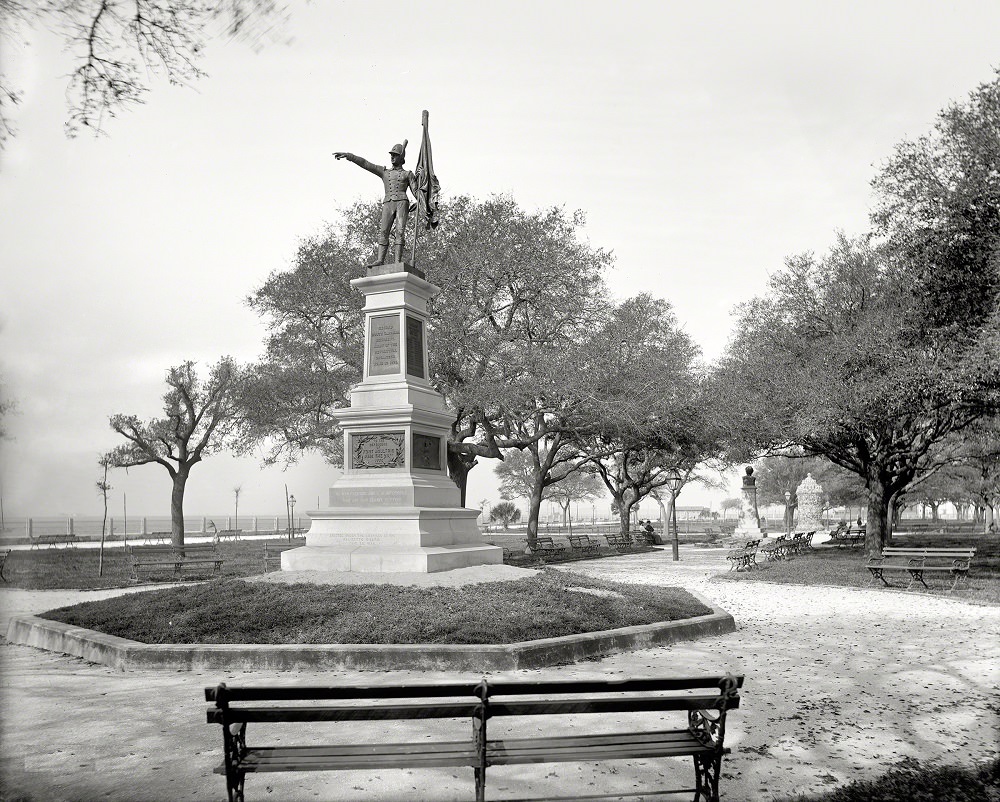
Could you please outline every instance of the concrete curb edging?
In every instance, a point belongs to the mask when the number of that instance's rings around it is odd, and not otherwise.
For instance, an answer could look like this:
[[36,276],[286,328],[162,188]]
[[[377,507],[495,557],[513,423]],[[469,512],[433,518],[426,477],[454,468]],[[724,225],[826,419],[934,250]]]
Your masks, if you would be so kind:
[[615,653],[713,636],[736,631],[734,616],[698,594],[687,591],[714,612],[689,619],[501,645],[400,644],[396,645],[335,644],[327,645],[275,644],[146,644],[33,616],[12,617],[6,634],[9,642],[61,653],[124,671],[142,669],[201,670],[297,670],[302,669],[503,671],[538,668],[574,662]]

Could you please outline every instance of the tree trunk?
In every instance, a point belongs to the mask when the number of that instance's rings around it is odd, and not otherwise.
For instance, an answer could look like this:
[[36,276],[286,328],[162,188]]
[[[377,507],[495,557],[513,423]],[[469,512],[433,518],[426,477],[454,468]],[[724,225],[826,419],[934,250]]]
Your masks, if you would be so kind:
[[888,489],[877,477],[870,477],[868,491],[867,524],[865,544],[866,553],[870,556],[878,556],[885,545],[889,534],[889,511],[891,499]]
[[171,498],[171,538],[173,546],[184,546],[184,524],[183,501],[188,472],[182,468],[173,474],[173,482]]
[[630,523],[632,504],[625,503],[624,496],[618,502],[618,508],[620,523],[620,532],[623,538],[629,538]]
[[476,455],[454,450],[450,447],[446,450],[449,475],[460,491],[460,506],[465,507],[466,503],[467,483],[468,474],[477,463]]
[[534,550],[536,546],[538,533],[538,525],[542,500],[542,488],[538,482],[532,488],[530,496],[528,500],[528,518],[526,530],[527,544],[528,548]]

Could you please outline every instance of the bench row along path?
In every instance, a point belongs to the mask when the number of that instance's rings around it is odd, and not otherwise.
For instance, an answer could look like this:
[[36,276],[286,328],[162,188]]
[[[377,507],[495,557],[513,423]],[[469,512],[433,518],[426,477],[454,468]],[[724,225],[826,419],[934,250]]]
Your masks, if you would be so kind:
[[[857,778],[872,778],[903,756],[954,763],[995,755],[999,741],[997,687],[1000,683],[1000,609],[951,599],[871,589],[814,588],[712,580],[710,575],[726,573],[725,549],[683,548],[679,564],[671,562],[669,551],[573,563],[572,569],[608,579],[687,587],[717,602],[737,618],[738,632],[701,641],[648,649],[572,666],[510,673],[512,677],[588,678],[733,671],[747,675],[743,704],[729,719],[727,742],[735,751],[723,763],[722,799],[737,801],[770,800],[797,792],[817,792]],[[463,679],[467,676],[442,672],[273,672],[238,673],[149,671],[126,673],[26,647],[0,645],[0,798],[145,801],[225,799],[224,780],[211,770],[222,761],[217,727],[205,724],[203,688],[221,682],[311,683]],[[247,800],[467,800],[471,773],[445,770],[261,775],[248,790]],[[493,769],[493,798],[521,798],[541,793],[594,794],[662,787],[691,772],[689,761],[636,760],[616,764],[516,766]],[[0,624],[5,629],[10,616],[111,595],[117,591],[21,591],[0,589]],[[454,724],[429,721],[386,725],[386,739],[439,738]],[[607,728],[630,726],[625,719]]]

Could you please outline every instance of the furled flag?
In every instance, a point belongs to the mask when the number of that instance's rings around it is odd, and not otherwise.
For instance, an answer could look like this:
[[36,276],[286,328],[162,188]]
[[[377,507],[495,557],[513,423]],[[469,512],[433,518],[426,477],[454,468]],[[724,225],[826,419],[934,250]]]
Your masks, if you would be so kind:
[[419,213],[424,222],[426,229],[435,228],[438,224],[438,202],[440,191],[440,184],[434,172],[431,146],[428,130],[428,112],[424,110],[422,116],[423,136],[415,173],[417,188],[417,198]]

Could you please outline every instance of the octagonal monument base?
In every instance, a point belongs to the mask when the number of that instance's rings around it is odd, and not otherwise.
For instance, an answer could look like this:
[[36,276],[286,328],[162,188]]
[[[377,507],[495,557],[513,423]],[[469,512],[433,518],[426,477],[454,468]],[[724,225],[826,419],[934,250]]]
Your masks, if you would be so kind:
[[346,571],[368,573],[395,572],[413,572],[428,573],[489,564],[502,564],[502,549],[482,541],[476,522],[480,511],[461,508],[380,507],[376,508],[340,508],[309,513],[312,523],[307,538],[307,546],[282,553],[282,570]]

